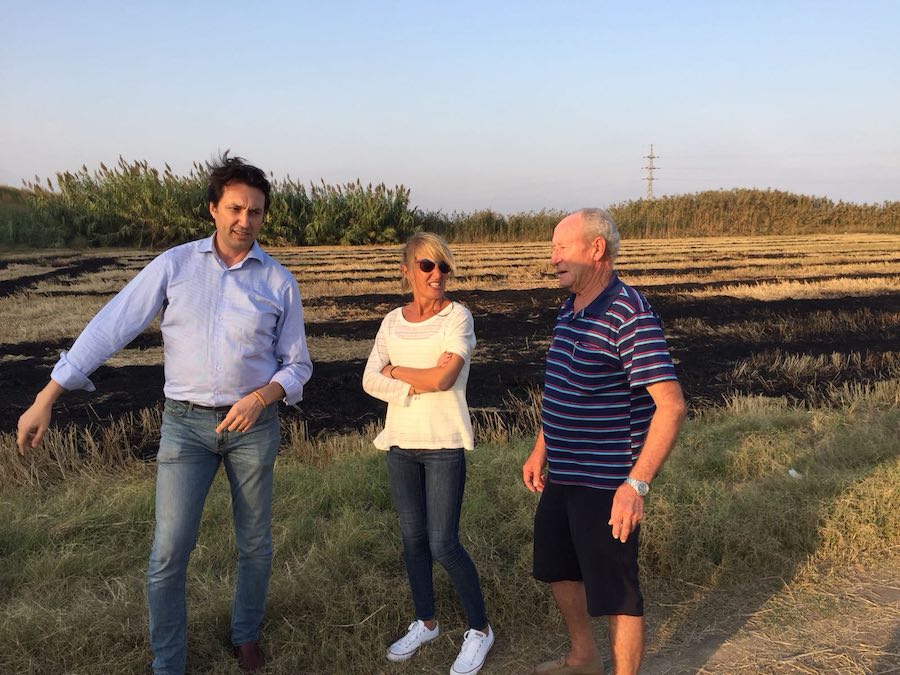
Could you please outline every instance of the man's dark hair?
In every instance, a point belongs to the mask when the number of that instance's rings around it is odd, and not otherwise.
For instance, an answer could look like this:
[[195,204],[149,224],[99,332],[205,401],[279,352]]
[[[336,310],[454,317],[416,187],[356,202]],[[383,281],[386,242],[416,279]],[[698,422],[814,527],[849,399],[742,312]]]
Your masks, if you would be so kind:
[[261,169],[249,164],[241,157],[230,157],[227,149],[214,163],[209,165],[210,172],[208,177],[207,200],[217,206],[224,192],[225,186],[231,183],[241,183],[261,190],[265,196],[264,212],[267,212],[269,206],[271,186],[264,173]]

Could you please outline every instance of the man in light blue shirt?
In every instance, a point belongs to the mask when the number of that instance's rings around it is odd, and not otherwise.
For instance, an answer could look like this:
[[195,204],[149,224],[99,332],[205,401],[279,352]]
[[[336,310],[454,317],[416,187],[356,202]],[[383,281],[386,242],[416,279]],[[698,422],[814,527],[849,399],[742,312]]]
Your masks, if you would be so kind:
[[63,352],[51,375],[51,380],[19,420],[17,442],[20,454],[38,446],[50,422],[52,406],[65,390],[95,390],[88,376],[118,350],[130,343],[159,313],[164,344],[165,404],[157,464],[155,533],[147,571],[147,586],[154,673],[159,675],[182,674],[186,666],[186,573],[189,556],[195,545],[204,501],[219,465],[224,463],[231,490],[235,531],[239,551],[237,584],[232,610],[231,638],[241,670],[250,673],[264,666],[265,658],[258,644],[260,624],[264,616],[272,553],[270,530],[273,468],[280,440],[277,402],[297,403],[312,372],[298,287],[291,273],[263,252],[256,240],[269,203],[270,185],[262,170],[226,153],[211,171],[207,195],[216,230],[209,238],[174,247],[154,259],[92,319],[68,352]]

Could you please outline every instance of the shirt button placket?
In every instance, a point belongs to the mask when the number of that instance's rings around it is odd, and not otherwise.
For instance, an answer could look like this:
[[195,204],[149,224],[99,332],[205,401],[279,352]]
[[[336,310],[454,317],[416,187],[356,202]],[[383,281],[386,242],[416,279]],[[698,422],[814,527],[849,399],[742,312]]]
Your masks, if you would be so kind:
[[225,322],[224,313],[224,302],[226,290],[226,271],[222,270],[219,278],[214,325],[211,343],[213,372],[211,373],[213,388],[214,405],[222,405],[220,398],[222,387],[222,360],[226,352],[223,335]]

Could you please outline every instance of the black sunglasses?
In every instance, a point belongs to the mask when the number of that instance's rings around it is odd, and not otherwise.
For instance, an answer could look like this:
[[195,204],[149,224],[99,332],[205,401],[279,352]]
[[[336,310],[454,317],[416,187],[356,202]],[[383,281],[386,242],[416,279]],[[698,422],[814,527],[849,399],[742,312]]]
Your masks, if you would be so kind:
[[441,273],[445,274],[445,275],[450,273],[451,269],[448,263],[444,261],[437,263],[429,259],[423,259],[415,261],[422,272],[427,274],[432,272],[436,265]]

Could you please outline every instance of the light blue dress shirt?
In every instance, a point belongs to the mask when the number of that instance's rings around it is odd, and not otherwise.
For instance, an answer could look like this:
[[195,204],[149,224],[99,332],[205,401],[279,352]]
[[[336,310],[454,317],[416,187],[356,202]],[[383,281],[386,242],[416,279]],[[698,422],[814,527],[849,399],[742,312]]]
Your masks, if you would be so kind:
[[215,232],[211,237],[174,247],[155,258],[92,319],[67,353],[63,351],[50,377],[67,390],[96,390],[88,376],[118,350],[126,346],[162,311],[160,326],[164,343],[165,397],[207,406],[229,406],[253,391],[273,381],[283,386],[287,405],[302,400],[303,388],[313,370],[307,347],[300,293],[292,274],[263,251],[255,241],[247,256],[229,269],[216,254],[213,243]]

